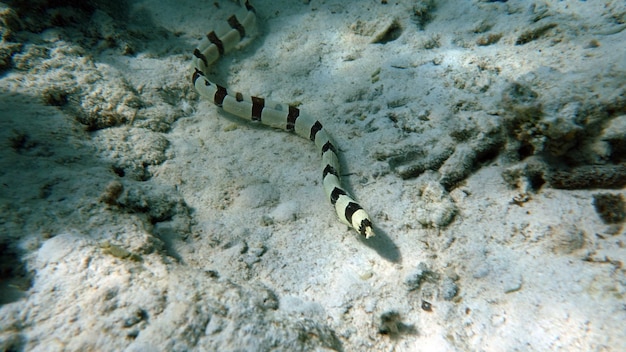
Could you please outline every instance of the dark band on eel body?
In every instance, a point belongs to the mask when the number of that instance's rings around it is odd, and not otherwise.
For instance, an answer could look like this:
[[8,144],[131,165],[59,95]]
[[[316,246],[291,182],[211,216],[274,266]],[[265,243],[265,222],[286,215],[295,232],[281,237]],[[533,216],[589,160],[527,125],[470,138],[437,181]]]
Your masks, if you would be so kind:
[[252,120],[255,121],[261,121],[261,117],[263,109],[265,106],[265,102],[264,98],[261,98],[253,96],[251,97],[252,103]]
[[223,55],[224,53],[224,46],[222,42],[218,37],[214,31],[211,31],[211,32],[207,34],[207,38],[210,42],[216,46],[220,55]]

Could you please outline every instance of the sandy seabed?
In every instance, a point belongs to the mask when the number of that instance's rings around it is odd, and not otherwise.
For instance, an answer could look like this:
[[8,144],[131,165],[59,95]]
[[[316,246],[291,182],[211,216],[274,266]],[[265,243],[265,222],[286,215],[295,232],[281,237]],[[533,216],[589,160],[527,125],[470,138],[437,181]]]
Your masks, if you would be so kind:
[[377,237],[366,241],[338,221],[322,190],[319,152],[310,141],[227,115],[197,95],[190,83],[192,52],[206,33],[239,8],[235,3],[181,0],[90,1],[76,7],[69,1],[30,0],[0,2],[0,257],[0,350],[7,351],[531,351],[626,351],[625,199],[626,160],[626,5],[621,1],[559,1],[543,0],[254,1],[259,27],[256,36],[218,62],[209,76],[237,91],[295,105],[318,118],[333,135],[340,149],[344,182],[375,221]]

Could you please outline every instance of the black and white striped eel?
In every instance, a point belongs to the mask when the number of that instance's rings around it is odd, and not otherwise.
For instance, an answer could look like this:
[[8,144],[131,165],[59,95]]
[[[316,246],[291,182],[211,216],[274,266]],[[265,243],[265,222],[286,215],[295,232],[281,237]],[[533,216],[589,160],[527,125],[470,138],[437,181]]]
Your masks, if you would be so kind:
[[256,17],[255,10],[248,0],[237,1],[242,8],[241,14],[234,14],[227,19],[228,27],[220,32],[213,31],[209,32],[199,46],[193,53],[193,62],[195,70],[192,79],[193,84],[198,93],[229,113],[244,119],[259,122],[265,125],[295,133],[304,138],[310,139],[321,151],[323,173],[322,171],[324,189],[340,220],[352,227],[360,234],[367,238],[373,237],[374,233],[371,220],[364,210],[340,184],[340,166],[337,154],[337,150],[330,136],[320,122],[311,116],[301,112],[298,108],[284,104],[270,102],[262,98],[251,96],[244,96],[238,92],[234,93],[230,92],[225,88],[210,81],[206,76],[209,66],[225,53],[233,49],[256,25]]

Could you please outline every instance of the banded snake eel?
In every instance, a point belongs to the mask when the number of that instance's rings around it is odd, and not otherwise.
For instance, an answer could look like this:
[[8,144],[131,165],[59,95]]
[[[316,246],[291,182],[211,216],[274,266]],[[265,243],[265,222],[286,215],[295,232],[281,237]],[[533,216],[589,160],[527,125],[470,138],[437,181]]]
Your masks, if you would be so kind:
[[199,94],[227,112],[240,118],[257,122],[272,127],[295,133],[300,136],[311,140],[321,152],[323,186],[326,194],[331,203],[335,208],[339,220],[355,229],[358,233],[366,238],[374,237],[372,221],[365,211],[341,185],[340,180],[340,166],[337,149],[330,135],[318,120],[293,106],[284,104],[271,102],[259,97],[251,96],[245,96],[238,92],[232,93],[224,87],[210,81],[206,74],[210,65],[220,57],[234,48],[246,37],[246,33],[251,33],[256,25],[256,11],[248,0],[235,0],[242,8],[241,14],[234,14],[229,17],[226,29],[219,32],[211,31],[193,52],[193,64],[195,70],[192,77],[192,83]]

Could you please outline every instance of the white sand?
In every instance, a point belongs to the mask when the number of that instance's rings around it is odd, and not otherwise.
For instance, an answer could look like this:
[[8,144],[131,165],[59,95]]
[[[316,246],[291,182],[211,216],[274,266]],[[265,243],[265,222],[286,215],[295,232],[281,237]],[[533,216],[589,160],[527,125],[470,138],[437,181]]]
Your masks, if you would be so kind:
[[[0,350],[56,351],[117,350],[140,351],[314,350],[375,351],[617,351],[626,349],[625,231],[620,223],[606,225],[592,205],[597,193],[625,194],[623,189],[560,190],[547,185],[531,190],[521,169],[551,153],[555,159],[580,153],[584,164],[610,164],[609,124],[620,138],[626,76],[626,6],[617,1],[431,1],[340,1],[255,1],[260,27],[256,40],[217,63],[211,76],[235,90],[297,105],[318,118],[339,142],[347,185],[374,219],[378,236],[366,242],[338,221],[322,190],[319,155],[311,141],[228,117],[208,102],[199,100],[190,83],[192,50],[208,30],[234,9],[226,2],[218,12],[210,1],[146,0],[97,10],[85,21],[32,34],[33,21],[24,20],[13,62],[0,79],[0,229],[2,256]],[[514,81],[537,92],[546,129],[526,141],[537,155],[524,160],[518,157],[519,143],[506,121],[516,118],[518,102],[502,102]],[[384,44],[371,43],[395,23],[399,37]],[[552,24],[527,43],[515,45],[524,32]],[[55,91],[68,95],[61,108],[45,103]],[[428,171],[415,178],[401,179],[402,170],[422,167]],[[476,45],[490,35],[502,35],[493,45]],[[600,123],[580,123],[581,118],[597,113]],[[572,136],[588,139],[574,152]],[[101,124],[89,130],[78,121]],[[429,13],[422,26],[416,13]],[[124,187],[118,196],[115,183]]]

